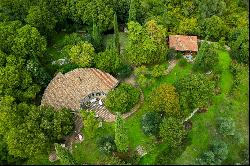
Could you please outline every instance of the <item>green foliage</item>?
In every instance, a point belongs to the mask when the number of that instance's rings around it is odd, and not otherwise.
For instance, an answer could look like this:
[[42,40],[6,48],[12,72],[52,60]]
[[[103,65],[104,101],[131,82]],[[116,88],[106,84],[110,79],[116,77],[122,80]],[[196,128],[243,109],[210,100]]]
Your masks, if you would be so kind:
[[209,1],[203,0],[199,1],[197,1],[198,3],[198,8],[199,16],[203,18],[207,18],[215,15],[220,16],[225,13],[226,9],[226,2],[223,0],[211,0]]
[[185,146],[187,145],[182,145],[175,147],[167,146],[167,148],[163,149],[157,156],[155,160],[155,164],[160,165],[165,165],[174,164],[174,162],[177,158],[181,156],[181,155],[185,150]]
[[151,75],[155,78],[157,78],[163,76],[165,71],[165,67],[162,65],[155,65],[152,70],[151,73]]
[[11,48],[14,42],[14,39],[17,32],[17,29],[21,28],[22,24],[20,21],[12,21],[8,22],[0,22],[0,35],[1,33],[0,38],[1,42],[0,43],[0,50],[4,51],[5,53],[9,53],[11,52]]
[[115,48],[117,49],[118,53],[120,53],[120,49],[119,36],[119,32],[117,18],[116,12],[114,15],[114,19],[113,23],[114,27],[114,36]]
[[131,0],[130,2],[129,15],[128,22],[132,21],[136,21],[137,20],[136,17],[136,11],[137,13],[136,8],[136,4],[139,2],[136,0]]
[[43,153],[48,153],[50,145],[55,142],[62,141],[63,137],[71,133],[73,129],[73,116],[68,110],[64,110],[55,111],[51,108],[43,107],[38,107],[34,105],[29,105],[25,103],[21,103],[17,105],[14,103],[14,99],[10,97],[2,98],[0,105],[1,111],[0,109],[1,117],[0,122],[2,127],[0,132],[4,132],[9,152],[16,157],[29,158],[35,155]]
[[92,35],[92,42],[96,51],[99,52],[102,48],[103,47],[102,42],[102,38],[99,28],[100,27],[96,25],[96,22],[93,22]]
[[86,110],[82,110],[81,113],[82,118],[84,126],[83,131],[84,129],[84,135],[85,135],[87,139],[92,139],[94,136],[96,130],[97,130],[99,122],[98,124],[98,122],[96,118],[95,117],[95,113],[93,112],[87,112]]
[[134,74],[137,76],[150,74],[149,73],[149,71],[147,67],[143,65],[138,67],[134,70]]
[[111,1],[95,0],[94,1],[90,0],[80,0],[82,1],[78,1],[74,4],[76,8],[76,14],[73,16],[80,18],[83,22],[85,24],[89,25],[89,26],[93,24],[93,18],[97,25],[100,29],[100,32],[110,29],[113,27],[112,24],[114,11],[113,10]]
[[210,80],[206,75],[200,74],[192,74],[192,75],[182,78],[179,79],[175,84],[176,89],[178,93],[180,96],[180,101],[181,109],[185,110],[186,109],[191,109],[193,112],[193,109],[198,108],[207,108],[211,99],[213,95],[214,87],[214,81]]
[[80,34],[76,33],[73,33],[65,35],[63,39],[61,47],[62,46],[64,46],[71,45],[71,46],[79,44],[81,42],[83,42],[83,38]]
[[94,50],[93,45],[87,42],[82,42],[79,44],[72,46],[69,52],[69,55],[72,62],[75,63],[81,67],[91,67],[93,64],[93,62],[95,54]]
[[97,145],[98,145],[100,151],[106,153],[106,154],[110,154],[115,151],[116,151],[116,145],[114,141],[114,137],[109,135],[104,136],[100,137],[97,141]]
[[219,59],[218,54],[214,48],[205,41],[205,42],[202,43],[197,55],[194,63],[193,68],[195,71],[199,71],[206,72],[214,70],[219,64]]
[[167,52],[167,59],[170,60],[175,59],[177,55],[177,51],[173,48],[169,48]]
[[235,133],[235,124],[232,118],[224,118],[222,117],[218,119],[217,122],[218,129],[219,133],[225,136],[234,135]]
[[115,128],[115,140],[114,140],[118,151],[122,152],[126,152],[128,149],[128,137],[127,130],[124,119],[123,120],[120,114],[121,113],[117,113],[116,117]]
[[124,113],[130,111],[133,107],[139,100],[140,96],[140,91],[132,86],[133,85],[122,83],[114,90],[108,93],[107,97],[105,101],[105,105],[110,111],[115,112],[119,112]]
[[203,153],[200,157],[196,159],[197,163],[203,165],[218,165],[222,164],[223,161],[227,158],[228,152],[227,144],[224,142],[220,140],[215,140],[209,145],[209,149],[208,151]]
[[188,62],[187,61],[185,58],[181,58],[179,62],[179,66],[184,67],[186,66]]
[[43,56],[43,54],[46,50],[46,42],[45,38],[41,36],[37,29],[27,24],[21,28],[17,30],[17,33],[14,39],[14,42],[12,47],[12,51],[17,55],[21,57],[27,58],[28,57],[33,57],[42,58]]
[[33,83],[31,74],[26,70],[24,70],[24,60],[20,58],[18,58],[12,55],[10,55],[6,57],[6,62],[4,66],[0,68],[0,96],[9,95],[14,97],[21,101],[26,101],[32,99],[34,99],[37,93],[39,92],[40,88],[38,85]]
[[160,136],[170,147],[174,148],[181,145],[183,142],[183,140],[186,136],[186,130],[185,132],[184,127],[180,119],[173,117],[163,118],[161,125],[160,123]]
[[167,47],[165,42],[166,38],[166,29],[161,25],[157,25],[156,21],[155,20],[151,20],[146,23],[145,26],[142,26],[138,23],[133,21],[128,23],[128,44],[126,48],[126,56],[127,58],[130,63],[138,66],[144,64],[151,64],[163,62],[166,58]]
[[248,64],[249,62],[249,30],[246,26],[246,28],[236,28],[236,29],[232,31],[231,38],[231,50],[230,54],[232,58],[237,60],[237,61],[241,63]]
[[117,53],[116,49],[112,48],[108,49],[107,49],[103,52],[98,53],[98,54],[95,58],[95,63],[96,68],[103,70],[103,71],[117,75],[121,70],[123,66],[122,61],[119,54]]
[[0,164],[3,165],[14,164],[12,165],[18,164],[22,164],[25,160],[21,158],[16,158],[12,155],[9,154],[7,145],[6,143],[3,135],[0,135]]
[[208,36],[208,38],[212,40],[219,41],[220,38],[223,37],[227,37],[228,33],[228,28],[223,20],[219,17],[215,15],[209,18],[205,19],[203,27],[204,29],[204,35],[205,33],[204,37]]
[[72,155],[69,150],[68,151],[65,147],[64,149],[60,144],[55,143],[55,146],[56,154],[59,159],[61,164],[64,165],[71,165],[75,164],[75,162]]
[[145,135],[147,135],[152,136],[150,135],[158,136],[159,132],[159,128],[161,120],[161,115],[160,117],[159,113],[153,112],[149,112],[145,113],[142,117],[141,122],[141,127]]
[[51,79],[50,75],[46,72],[46,70],[42,67],[41,66],[38,61],[39,60],[35,60],[31,59],[27,61],[26,68],[32,75],[32,77],[35,83],[36,83],[44,87],[48,85],[48,84]]
[[48,8],[49,7],[45,5],[47,4],[43,4],[43,6],[31,6],[29,10],[25,20],[27,23],[28,24],[38,29],[40,33],[44,35],[48,35],[55,28],[57,21],[54,15]]
[[177,113],[179,110],[179,95],[178,95],[174,86],[166,84],[163,84],[161,85],[152,91],[147,102],[148,103],[150,103],[148,107],[149,110],[160,112],[171,113]]

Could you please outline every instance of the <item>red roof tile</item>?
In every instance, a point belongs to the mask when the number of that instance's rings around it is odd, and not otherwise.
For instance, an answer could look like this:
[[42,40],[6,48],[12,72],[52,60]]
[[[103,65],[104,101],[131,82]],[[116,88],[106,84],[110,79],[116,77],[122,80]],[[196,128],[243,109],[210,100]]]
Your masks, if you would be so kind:
[[176,35],[170,35],[169,38],[169,47],[172,48],[173,48],[178,51],[198,51],[197,36],[192,36]]

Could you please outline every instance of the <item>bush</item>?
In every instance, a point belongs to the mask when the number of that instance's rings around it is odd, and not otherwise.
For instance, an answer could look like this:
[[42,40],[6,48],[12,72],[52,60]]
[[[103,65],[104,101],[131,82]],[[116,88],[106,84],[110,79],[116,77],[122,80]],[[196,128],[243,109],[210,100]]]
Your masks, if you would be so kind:
[[182,120],[177,118],[171,117],[167,117],[169,118],[164,118],[161,124],[160,125],[160,137],[170,146],[176,148],[174,147],[180,146],[183,142],[183,141],[186,136],[186,130],[185,132],[184,127],[181,121]]
[[232,118],[219,118],[217,121],[218,130],[220,134],[225,135],[223,136],[234,135],[235,133],[235,124]]
[[203,153],[200,157],[196,159],[197,163],[203,165],[219,165],[227,158],[228,152],[227,144],[224,142],[220,140],[215,140],[209,145],[209,149],[208,151]]
[[157,136],[159,133],[159,127],[161,120],[161,115],[160,117],[159,113],[153,112],[149,112],[145,113],[142,117],[141,122],[141,126],[143,131],[145,135],[151,136],[152,135]]
[[123,64],[117,74],[118,77],[121,78],[125,78],[129,76],[130,74],[131,76],[132,71],[132,67],[131,66],[127,64]]
[[217,67],[219,63],[219,58],[218,54],[215,49],[213,45],[209,45],[206,41],[204,42],[203,42],[194,62],[193,69],[193,70],[197,71],[206,72],[216,69],[214,68]]
[[97,140],[97,144],[98,146],[100,151],[107,154],[111,154],[112,152],[116,151],[116,146],[114,141],[114,137],[109,135],[105,136],[103,136],[98,139]]
[[179,157],[180,157],[183,152],[184,152],[185,148],[185,146],[183,145],[181,146],[174,147],[174,148],[169,146],[162,151],[157,156],[154,164],[159,165],[163,165],[174,164],[173,162]]
[[62,66],[61,67],[58,71],[59,72],[63,73],[63,74],[73,70],[79,67],[77,64],[69,63],[70,64],[66,64]]
[[151,76],[155,78],[156,78],[160,77],[164,75],[165,67],[162,65],[155,65],[153,68],[152,72],[151,70]]
[[110,49],[107,49],[103,52],[98,53],[98,54],[95,59],[95,64],[96,68],[103,70],[103,71],[117,75],[123,66],[122,61],[119,54],[117,52],[114,48]]
[[175,59],[177,56],[177,52],[174,48],[170,48],[167,52],[167,59],[170,60]]
[[186,59],[182,58],[181,58],[179,62],[179,66],[181,67],[185,67],[187,64],[188,63]]
[[133,107],[139,100],[140,96],[140,91],[129,84],[121,83],[117,88],[110,92],[109,92],[105,101],[105,105],[110,111],[115,112],[119,112],[124,113],[130,111]]
[[177,92],[176,91],[174,86],[166,84],[163,84],[161,85],[152,91],[147,102],[150,103],[149,106],[149,110],[154,111],[169,113],[172,112],[178,112],[179,110],[179,97]]

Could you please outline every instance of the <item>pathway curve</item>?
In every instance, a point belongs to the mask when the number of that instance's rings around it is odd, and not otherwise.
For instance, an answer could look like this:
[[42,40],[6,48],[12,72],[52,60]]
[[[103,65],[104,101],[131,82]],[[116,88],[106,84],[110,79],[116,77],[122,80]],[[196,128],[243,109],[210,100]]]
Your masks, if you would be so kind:
[[170,70],[171,72],[174,67],[175,67],[178,62],[178,60],[171,60],[170,62],[169,60],[169,65],[167,69],[164,73],[166,75],[170,73]]

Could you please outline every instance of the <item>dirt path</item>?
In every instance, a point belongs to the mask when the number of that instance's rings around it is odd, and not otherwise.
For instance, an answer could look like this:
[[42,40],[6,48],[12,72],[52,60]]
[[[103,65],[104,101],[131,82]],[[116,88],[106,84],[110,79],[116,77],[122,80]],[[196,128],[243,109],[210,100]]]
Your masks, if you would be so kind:
[[169,74],[176,65],[178,62],[178,60],[172,60],[168,63],[170,64],[164,74],[166,75]]

